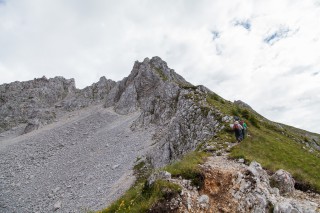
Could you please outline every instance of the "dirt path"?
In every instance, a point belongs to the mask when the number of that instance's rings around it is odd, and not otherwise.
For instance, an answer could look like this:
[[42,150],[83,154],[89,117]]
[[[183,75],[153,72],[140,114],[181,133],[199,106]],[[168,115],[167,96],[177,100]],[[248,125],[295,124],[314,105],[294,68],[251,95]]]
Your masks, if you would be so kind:
[[87,109],[71,113],[62,117],[56,122],[43,128],[25,135],[6,140],[0,141],[0,212],[52,212],[57,208],[56,212],[81,212],[89,209],[96,210],[103,208],[127,189],[134,180],[131,169],[137,157],[145,153],[152,142],[151,138],[154,131],[152,129],[131,131],[129,126],[138,117],[139,113],[124,115],[117,114],[110,109],[105,109],[100,106],[95,106]]

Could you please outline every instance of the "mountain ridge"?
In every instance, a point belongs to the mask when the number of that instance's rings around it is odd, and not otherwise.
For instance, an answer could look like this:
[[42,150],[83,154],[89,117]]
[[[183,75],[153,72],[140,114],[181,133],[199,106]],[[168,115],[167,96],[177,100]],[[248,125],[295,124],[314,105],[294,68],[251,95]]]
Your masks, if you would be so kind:
[[[118,117],[136,115],[130,124],[130,131],[143,134],[144,130],[152,132],[152,138],[147,140],[144,149],[149,151],[136,159],[130,159],[145,168],[158,169],[178,160],[191,151],[200,151],[217,154],[226,149],[233,158],[241,158],[248,162],[258,159],[269,169],[276,172],[278,163],[292,171],[302,188],[320,190],[320,184],[317,180],[317,174],[312,169],[312,165],[316,168],[320,155],[320,136],[316,134],[311,134],[302,130],[298,131],[288,126],[270,121],[257,113],[249,106],[241,101],[233,103],[224,99],[204,86],[195,86],[188,82],[167,65],[160,57],[145,58],[142,62],[135,61],[131,72],[128,76],[117,82],[101,77],[98,82],[82,89],[76,89],[74,79],[65,79],[61,77],[46,79],[45,77],[31,81],[0,85],[0,143],[10,138],[29,133],[50,124],[71,113],[94,106],[106,113],[111,109]],[[250,136],[243,142],[235,146],[229,126],[234,116],[238,116],[246,120],[249,126]],[[284,149],[277,153],[286,157],[282,159],[278,158],[272,159],[271,163],[280,160],[274,167],[265,159],[269,158],[268,153],[263,152],[264,149],[276,153],[278,148]],[[303,174],[291,164],[299,163],[289,153],[295,151],[302,163],[298,166],[309,164]],[[62,147],[68,146],[69,141],[63,141]],[[98,119],[99,113],[92,116]],[[114,165],[115,170],[120,165]],[[103,125],[108,125],[105,120]],[[102,105],[107,111],[103,111]],[[88,129],[92,128],[88,123]],[[291,150],[285,150],[287,146]],[[308,170],[312,170],[309,175]],[[93,137],[95,133],[93,128]]]

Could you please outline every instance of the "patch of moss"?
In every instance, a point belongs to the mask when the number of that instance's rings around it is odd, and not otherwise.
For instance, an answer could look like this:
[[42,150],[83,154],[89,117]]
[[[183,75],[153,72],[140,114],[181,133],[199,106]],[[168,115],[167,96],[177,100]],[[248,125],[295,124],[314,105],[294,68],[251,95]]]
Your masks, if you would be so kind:
[[184,89],[189,89],[196,90],[197,88],[198,87],[191,84],[181,84],[180,82],[179,86]]
[[200,107],[202,115],[206,117],[207,117],[211,109],[210,108],[205,106],[202,106]]
[[154,69],[159,76],[163,81],[168,81],[168,78],[160,68],[156,68],[156,66]]
[[139,170],[143,168],[145,166],[145,162],[143,161],[141,161],[141,162],[135,165],[133,169],[135,170]]

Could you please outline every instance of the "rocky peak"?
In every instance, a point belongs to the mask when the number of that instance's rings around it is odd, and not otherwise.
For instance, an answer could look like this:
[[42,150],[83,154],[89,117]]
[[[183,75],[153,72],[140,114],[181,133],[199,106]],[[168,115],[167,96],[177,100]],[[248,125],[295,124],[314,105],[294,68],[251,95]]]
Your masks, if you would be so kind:
[[192,85],[186,81],[172,69],[168,67],[166,62],[165,62],[159,57],[153,57],[152,59],[146,58],[141,62],[136,61],[131,72],[129,76],[118,82],[116,86],[112,89],[107,97],[106,101],[105,106],[109,107],[111,106],[115,106],[115,110],[119,113],[124,114],[135,111],[140,108],[144,108],[146,103],[149,102],[156,97],[163,97],[163,94],[167,92],[170,93],[169,96],[176,96],[179,89],[179,85]]
[[184,78],[177,74],[174,70],[169,68],[166,62],[161,59],[160,57],[156,56],[150,59],[146,58],[141,62],[136,61],[133,67],[133,69],[130,75],[129,74],[129,79],[132,79],[136,77],[148,77],[146,78],[153,76],[163,81],[167,81],[180,84],[184,83],[187,84],[191,84],[184,80]]
[[[132,128],[137,128],[156,124],[159,131],[155,136],[157,142],[149,156],[153,165],[157,167],[165,164],[177,158],[187,152],[195,149],[201,141],[209,139],[219,131],[222,127],[214,110],[204,105],[206,97],[206,93],[210,92],[208,89],[202,86],[195,87],[167,66],[167,63],[158,57],[153,57],[152,59],[146,58],[141,62],[135,62],[130,75],[119,82],[111,90],[107,96],[105,104],[106,107],[113,107],[116,112],[120,114],[125,114],[137,111],[141,112],[139,117],[132,126]],[[197,100],[192,98],[197,92]]]

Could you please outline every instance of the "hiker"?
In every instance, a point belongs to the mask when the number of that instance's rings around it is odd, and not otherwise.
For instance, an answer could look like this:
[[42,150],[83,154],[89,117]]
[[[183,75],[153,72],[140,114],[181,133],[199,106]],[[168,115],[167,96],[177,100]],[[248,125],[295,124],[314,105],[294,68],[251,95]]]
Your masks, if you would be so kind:
[[242,134],[244,140],[246,135],[247,129],[247,124],[242,120],[241,119],[240,124],[243,128],[242,129]]
[[243,138],[242,134],[242,130],[243,128],[239,123],[238,121],[235,121],[233,127],[234,132],[235,130],[235,136],[237,141],[240,142],[241,142]]

